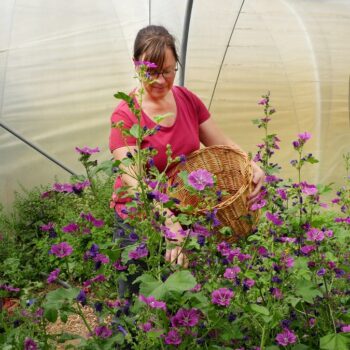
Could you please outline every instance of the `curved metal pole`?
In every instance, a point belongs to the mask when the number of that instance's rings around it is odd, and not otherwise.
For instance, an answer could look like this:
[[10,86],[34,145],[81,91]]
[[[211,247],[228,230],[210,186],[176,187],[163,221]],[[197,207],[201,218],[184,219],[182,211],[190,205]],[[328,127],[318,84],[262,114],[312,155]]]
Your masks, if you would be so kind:
[[0,126],[29,146],[44,156],[63,169],[71,174],[72,175],[78,175],[71,170],[55,159],[53,158],[48,154],[27,140],[22,136],[17,133],[13,130],[8,127],[1,122],[0,121]]
[[189,28],[190,22],[193,3],[193,0],[188,0],[186,9],[184,25],[183,30],[182,40],[181,47],[180,68],[179,85],[182,86],[184,85],[185,77],[186,59],[187,47]]

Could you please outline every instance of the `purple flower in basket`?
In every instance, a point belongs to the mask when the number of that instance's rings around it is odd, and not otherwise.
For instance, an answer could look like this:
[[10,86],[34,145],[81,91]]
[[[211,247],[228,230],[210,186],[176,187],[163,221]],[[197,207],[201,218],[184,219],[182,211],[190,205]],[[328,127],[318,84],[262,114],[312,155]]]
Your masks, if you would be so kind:
[[211,173],[204,169],[198,169],[198,170],[191,172],[188,177],[188,182],[190,186],[199,191],[203,190],[207,187],[211,187],[214,185],[214,181],[213,176]]

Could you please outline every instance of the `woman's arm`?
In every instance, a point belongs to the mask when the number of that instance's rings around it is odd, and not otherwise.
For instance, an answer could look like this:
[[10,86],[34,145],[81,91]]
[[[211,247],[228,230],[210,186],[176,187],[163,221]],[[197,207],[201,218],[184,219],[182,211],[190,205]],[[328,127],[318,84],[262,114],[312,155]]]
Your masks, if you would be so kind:
[[[241,148],[222,132],[216,125],[212,118],[211,118],[202,123],[199,128],[199,134],[200,140],[205,146],[222,145],[229,146],[233,148],[244,152]],[[253,203],[257,198],[264,182],[265,176],[263,171],[256,163],[252,161],[253,173],[253,182],[255,187],[249,197],[249,204]]]

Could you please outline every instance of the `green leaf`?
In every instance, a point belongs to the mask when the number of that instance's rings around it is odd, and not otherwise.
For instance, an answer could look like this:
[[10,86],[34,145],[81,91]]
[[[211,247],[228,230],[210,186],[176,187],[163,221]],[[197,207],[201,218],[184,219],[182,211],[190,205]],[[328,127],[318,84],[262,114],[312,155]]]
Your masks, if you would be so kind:
[[129,129],[129,133],[134,137],[138,139],[139,138],[142,136],[142,131],[143,131],[140,125],[139,124],[135,124]]
[[125,93],[123,92],[117,92],[117,94],[114,94],[114,96],[116,99],[120,99],[126,101],[128,104],[132,102],[132,97],[131,97]]
[[318,286],[310,281],[305,279],[301,279],[300,281],[299,279],[296,285],[296,294],[302,298],[305,301],[309,303],[313,303],[314,298],[318,296],[322,297],[323,296],[322,292],[318,289]]
[[123,248],[123,251],[121,255],[121,259],[123,264],[125,264],[130,260],[132,260],[129,257],[129,253],[137,248],[138,244],[132,244],[134,245],[125,246],[127,247]]
[[334,334],[329,334],[325,336],[320,339],[320,349],[325,350],[348,350],[349,348],[350,343],[350,339],[348,336],[341,333],[338,333]]
[[140,294],[141,294],[148,297],[152,295],[153,296],[158,300],[159,300],[165,295],[166,291],[166,290],[163,283],[152,276],[148,274],[143,274],[134,281],[134,283],[141,282],[140,285]]
[[252,122],[254,125],[260,124],[261,120],[260,122],[260,119],[253,119]]
[[70,301],[76,298],[80,290],[77,288],[71,288],[67,289],[63,288],[59,288],[59,289],[49,292],[46,296],[46,302],[44,303],[44,307],[45,309],[54,308],[60,308],[65,302]]
[[315,158],[313,156],[309,158],[307,158],[306,162],[313,164],[320,162]]
[[154,118],[153,116],[154,121],[158,124],[167,117],[172,116],[173,116],[173,113],[166,113],[164,114],[155,116]]
[[285,298],[285,301],[294,307],[301,301],[303,300],[301,298],[297,298],[292,296],[289,296]]
[[53,308],[46,308],[44,312],[44,316],[48,321],[53,323],[56,322],[56,321],[58,317],[58,313],[57,309]]
[[197,283],[196,280],[191,273],[187,270],[182,270],[184,271],[177,271],[170,276],[166,281],[165,284],[168,290],[183,292],[187,290],[189,290],[195,287]]
[[272,345],[265,348],[267,350],[280,350],[280,348],[279,347],[275,345]]
[[269,310],[265,307],[257,304],[251,304],[250,307],[251,310],[257,313],[267,316],[271,315],[270,314]]
[[313,350],[311,349],[306,345],[302,344],[301,344],[297,344],[293,346],[291,350]]

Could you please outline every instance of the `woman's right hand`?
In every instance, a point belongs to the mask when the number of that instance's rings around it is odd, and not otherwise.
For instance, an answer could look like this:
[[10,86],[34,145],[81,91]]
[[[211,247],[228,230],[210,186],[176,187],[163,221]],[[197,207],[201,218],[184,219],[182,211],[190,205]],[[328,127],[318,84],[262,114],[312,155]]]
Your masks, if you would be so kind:
[[169,229],[172,232],[176,234],[176,238],[174,240],[170,240],[166,238],[165,238],[167,242],[171,243],[176,246],[170,249],[166,249],[165,258],[166,261],[170,262],[174,265],[177,264],[187,269],[189,261],[184,251],[182,246],[185,238],[187,238],[180,234],[183,231],[181,225],[177,222],[173,223],[173,222],[169,223],[169,221],[166,225]]

